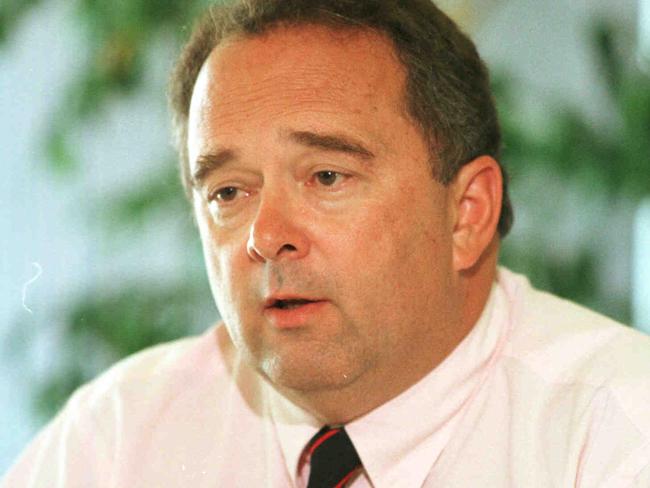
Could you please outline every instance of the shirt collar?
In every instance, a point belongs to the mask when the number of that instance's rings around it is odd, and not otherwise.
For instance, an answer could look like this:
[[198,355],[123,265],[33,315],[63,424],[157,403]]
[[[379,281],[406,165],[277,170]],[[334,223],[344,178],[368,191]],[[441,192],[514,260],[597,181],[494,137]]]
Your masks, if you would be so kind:
[[316,418],[281,395],[274,388],[270,387],[270,411],[288,472],[292,480],[293,487],[298,485],[297,478],[298,468],[303,449],[322,426]]
[[[470,332],[443,362],[417,383],[396,397],[360,418],[346,425],[346,429],[363,463],[364,469],[375,488],[386,488],[396,486],[421,486],[449,440],[455,426],[499,355],[508,327],[507,297],[501,286],[496,281],[480,318]],[[303,448],[321,426],[315,418],[274,391],[271,395],[271,410],[281,448],[290,474],[295,486],[297,470]]]

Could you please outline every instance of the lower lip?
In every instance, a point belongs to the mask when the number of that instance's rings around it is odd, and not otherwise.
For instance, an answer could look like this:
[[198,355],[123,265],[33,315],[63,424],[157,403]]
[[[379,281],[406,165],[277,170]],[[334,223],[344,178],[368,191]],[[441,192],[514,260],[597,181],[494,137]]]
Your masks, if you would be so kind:
[[264,312],[265,316],[269,319],[272,324],[278,328],[286,329],[299,327],[303,326],[314,319],[323,309],[328,301],[317,301],[308,303],[292,309],[266,308]]

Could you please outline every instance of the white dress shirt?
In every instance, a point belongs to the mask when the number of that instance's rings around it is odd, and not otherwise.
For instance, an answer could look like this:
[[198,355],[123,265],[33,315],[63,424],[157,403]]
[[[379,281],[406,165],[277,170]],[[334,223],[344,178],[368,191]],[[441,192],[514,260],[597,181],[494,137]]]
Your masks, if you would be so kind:
[[[650,487],[650,338],[581,307],[531,288],[526,279],[501,268],[485,310],[472,331],[436,369],[403,393],[345,427],[364,465],[364,470],[352,483],[353,488],[472,487],[581,487]],[[75,393],[64,409],[31,444],[2,483],[1,487],[85,488],[100,487],[305,487],[309,466],[300,466],[300,455],[306,443],[320,427],[311,416],[281,396],[244,362],[230,341],[224,327],[217,327],[200,336],[152,348],[123,361]]]

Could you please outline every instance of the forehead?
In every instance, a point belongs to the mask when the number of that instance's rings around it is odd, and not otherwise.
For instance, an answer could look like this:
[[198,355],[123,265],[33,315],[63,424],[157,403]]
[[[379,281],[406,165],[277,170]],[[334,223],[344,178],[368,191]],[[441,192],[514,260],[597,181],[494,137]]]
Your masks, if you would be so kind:
[[404,105],[405,70],[398,59],[391,41],[381,34],[371,30],[346,28],[336,29],[318,25],[278,26],[264,34],[252,36],[231,36],[213,50],[201,70],[194,89],[190,114],[190,130],[200,122],[208,131],[218,116],[219,129],[227,128],[231,124],[240,125],[243,121],[259,121],[265,117],[279,117],[297,115],[304,111],[319,112],[329,117],[336,117],[344,114],[367,118],[380,111],[402,112]]
[[352,86],[348,85],[348,90],[361,88],[364,83],[377,82],[392,74],[399,79],[402,69],[390,40],[382,34],[370,29],[341,28],[335,29],[323,25],[308,24],[295,26],[277,26],[263,34],[252,36],[231,36],[213,50],[204,67],[212,71],[218,81],[227,82],[232,75],[237,83],[241,82],[240,76],[248,74],[249,80],[268,79],[277,76],[298,82],[319,82],[319,75],[326,73],[330,82],[324,86],[335,88],[344,88],[343,83],[353,82]]

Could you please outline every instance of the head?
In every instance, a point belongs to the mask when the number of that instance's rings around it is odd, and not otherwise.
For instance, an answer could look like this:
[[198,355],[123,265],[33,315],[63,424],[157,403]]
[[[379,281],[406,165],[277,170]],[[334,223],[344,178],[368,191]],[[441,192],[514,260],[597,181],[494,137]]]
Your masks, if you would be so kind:
[[172,79],[171,98],[184,181],[196,212],[213,294],[234,343],[271,383],[292,399],[329,420],[347,421],[403,391],[443,360],[477,320],[492,283],[499,237],[508,231],[512,218],[498,156],[500,136],[486,71],[471,42],[428,0],[397,1],[295,0],[249,0],[211,9],[199,24],[180,59]]

